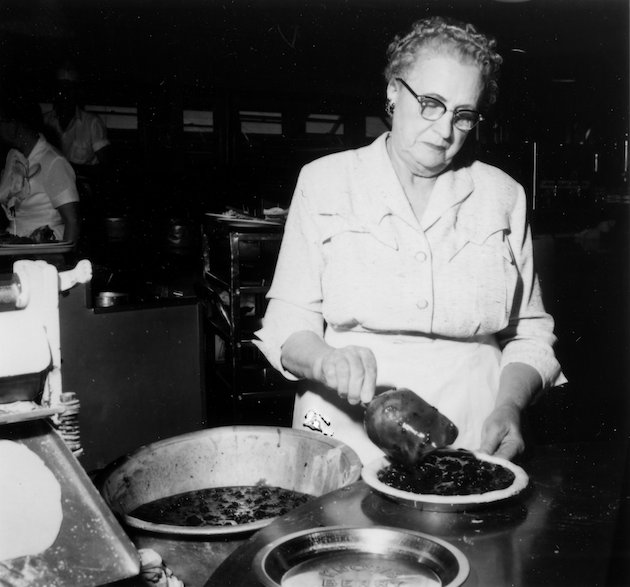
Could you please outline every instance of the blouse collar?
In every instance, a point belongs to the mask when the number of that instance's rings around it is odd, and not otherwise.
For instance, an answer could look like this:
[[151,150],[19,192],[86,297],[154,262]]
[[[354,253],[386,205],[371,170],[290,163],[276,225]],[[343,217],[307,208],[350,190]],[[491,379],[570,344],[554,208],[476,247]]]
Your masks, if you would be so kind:
[[474,190],[474,183],[468,171],[464,168],[456,170],[448,169],[437,178],[430,201],[419,225],[396,173],[386,148],[386,142],[391,132],[386,132],[376,139],[366,151],[366,162],[363,182],[365,193],[369,194],[372,205],[366,207],[372,223],[378,224],[387,214],[395,214],[417,229],[427,230],[434,224],[450,209],[466,199]]
[[39,134],[39,138],[28,157],[29,165],[33,163],[34,161],[38,160],[42,152],[46,149],[47,142],[42,134]]

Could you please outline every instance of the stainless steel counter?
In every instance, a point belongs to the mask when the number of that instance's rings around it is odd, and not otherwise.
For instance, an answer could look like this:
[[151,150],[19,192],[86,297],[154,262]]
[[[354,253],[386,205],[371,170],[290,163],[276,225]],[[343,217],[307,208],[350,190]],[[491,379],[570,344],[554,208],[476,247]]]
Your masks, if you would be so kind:
[[270,542],[294,532],[321,526],[392,526],[420,531],[446,540],[461,550],[470,561],[471,571],[465,586],[504,587],[515,584],[521,587],[559,586],[574,587],[592,587],[606,585],[614,548],[613,544],[622,495],[623,476],[628,455],[626,443],[589,443],[537,448],[523,465],[532,479],[531,490],[519,501],[509,506],[467,513],[426,512],[403,507],[377,495],[362,481],[312,501],[266,527],[240,546],[219,566],[206,583],[205,587],[261,586],[252,567],[254,556]]
[[[126,535],[80,465],[71,453],[59,435],[46,420],[39,419],[0,426],[0,439],[18,443],[27,448],[40,458],[55,476],[61,488],[63,518],[57,538],[51,547],[38,554],[0,561],[0,585],[14,587],[82,587],[92,585],[99,585],[117,578],[130,576],[139,571],[139,559],[132,543]],[[24,488],[28,495],[34,494],[29,488]],[[2,527],[0,533],[5,532],[5,540],[7,528]],[[7,471],[3,469],[0,475],[6,475]]]

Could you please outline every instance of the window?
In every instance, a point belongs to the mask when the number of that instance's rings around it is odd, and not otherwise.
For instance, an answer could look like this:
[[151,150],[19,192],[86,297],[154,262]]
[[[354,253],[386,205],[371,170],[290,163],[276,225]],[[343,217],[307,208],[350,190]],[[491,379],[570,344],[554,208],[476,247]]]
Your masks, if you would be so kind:
[[214,120],[212,111],[184,110],[183,115],[183,128],[184,132],[193,133],[212,133],[214,130]]
[[241,132],[246,135],[253,134],[278,135],[282,135],[282,118],[281,113],[267,112],[240,111]]
[[[98,114],[105,124],[108,129],[137,130],[138,126],[137,108],[133,107],[119,107],[91,105],[86,105],[84,110]],[[43,115],[52,110],[52,103],[40,103]]]
[[138,130],[138,124],[137,107],[131,107],[103,106],[93,105],[85,105],[85,111],[96,113],[103,121],[108,129],[133,130]]
[[310,114],[307,119],[306,124],[306,134],[322,134],[343,135],[344,131],[344,127],[342,117],[339,115],[315,114]]
[[377,137],[391,129],[382,118],[373,116],[367,116],[366,119],[366,137]]

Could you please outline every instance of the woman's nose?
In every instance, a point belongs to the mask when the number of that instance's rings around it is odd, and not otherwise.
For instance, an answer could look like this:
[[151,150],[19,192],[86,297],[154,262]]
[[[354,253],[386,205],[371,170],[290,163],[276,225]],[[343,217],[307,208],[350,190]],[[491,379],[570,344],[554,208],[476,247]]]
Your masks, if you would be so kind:
[[447,111],[437,120],[433,123],[434,127],[444,139],[450,138],[454,132],[454,128],[453,121],[454,113],[450,111]]

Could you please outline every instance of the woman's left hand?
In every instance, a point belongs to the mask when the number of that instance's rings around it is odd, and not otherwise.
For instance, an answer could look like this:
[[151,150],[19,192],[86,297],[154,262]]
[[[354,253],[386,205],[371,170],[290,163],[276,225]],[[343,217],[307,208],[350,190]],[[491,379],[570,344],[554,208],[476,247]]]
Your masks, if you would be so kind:
[[484,453],[511,460],[525,450],[525,443],[521,431],[521,410],[516,406],[503,405],[495,408],[485,420],[482,430],[482,436],[481,445],[479,451]]
[[500,378],[497,397],[494,409],[485,420],[482,429],[480,452],[486,453],[511,460],[525,450],[525,444],[521,430],[521,416],[522,412],[542,386],[542,380],[538,372],[531,366],[521,363],[510,363],[503,368]]

